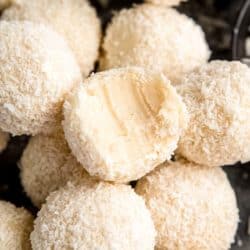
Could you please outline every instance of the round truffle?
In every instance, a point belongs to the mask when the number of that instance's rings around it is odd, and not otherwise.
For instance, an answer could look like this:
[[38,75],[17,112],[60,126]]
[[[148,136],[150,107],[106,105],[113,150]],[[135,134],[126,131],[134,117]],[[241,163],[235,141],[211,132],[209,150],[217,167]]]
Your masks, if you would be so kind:
[[51,193],[46,202],[42,207],[35,222],[34,230],[31,235],[32,246],[34,250],[61,249],[100,249],[105,250],[114,249],[125,250],[129,249],[142,250],[153,250],[155,243],[155,231],[151,216],[145,205],[143,199],[136,194],[130,186],[124,185],[114,185],[106,183],[100,183],[91,187],[68,185],[58,191]]
[[81,69],[83,75],[86,76],[93,70],[95,62],[98,56],[98,54],[101,36],[101,25],[94,8],[90,6],[88,0],[52,0],[19,0],[4,11],[2,18],[8,20],[28,20],[34,22],[39,22],[51,25],[54,30],[64,37],[69,46],[73,52]]
[[145,0],[145,2],[146,2],[158,5],[167,6],[169,7],[174,6],[178,6],[181,2],[188,1],[186,0]]
[[101,70],[117,67],[130,66],[137,66],[146,67],[158,72],[163,72],[173,83],[178,84],[183,74],[193,69],[202,64],[206,63],[210,55],[209,49],[207,45],[203,31],[193,20],[171,8],[163,8],[160,6],[148,4],[142,4],[129,9],[125,9],[114,16],[107,29],[103,45],[103,52],[100,63]]
[[9,137],[9,135],[7,133],[3,132],[0,130],[0,153],[6,148],[8,143]]
[[31,214],[27,210],[23,208],[16,208],[13,204],[4,201],[0,201],[0,248],[6,250],[22,249],[23,250],[31,250],[31,246],[29,237],[31,232],[33,228],[33,218]]
[[184,78],[183,83],[178,88],[179,93],[181,94],[190,114],[190,124],[181,139],[179,145],[178,153],[191,161],[208,166],[217,166],[233,164],[239,161],[245,162],[250,160],[250,100],[250,69],[245,65],[238,62],[215,61],[198,69],[189,74]]
[[0,21],[0,125],[1,129],[14,135],[28,134],[49,133],[53,131],[61,119],[62,104],[67,93],[77,84],[81,81],[81,75],[80,70],[71,51],[62,37],[46,26],[29,22],[12,22]]
[[66,142],[62,133],[58,133],[50,136],[38,135],[30,139],[30,140],[23,154],[20,162],[21,174],[21,181],[25,191],[35,205],[39,208],[44,203],[46,198],[50,192],[57,190],[60,187],[65,185],[68,181],[75,182],[79,182],[88,185],[92,182],[94,182],[84,169],[75,159],[71,154]]
[[66,138],[73,153],[91,175],[107,181],[126,182],[140,178],[167,159],[170,159],[173,152],[176,148],[180,136],[187,125],[188,117],[185,106],[176,91],[169,82],[163,75],[139,68],[133,67],[125,68],[115,69],[93,75],[77,88],[75,90],[73,94],[68,96],[64,105],[64,118],[63,125]]
[[198,249],[209,250],[213,249],[228,250],[233,242],[239,219],[238,216],[238,211],[235,194],[225,174],[221,168],[210,168],[181,160],[178,161],[166,163],[139,181],[136,187],[136,192],[144,198],[147,206],[151,213],[157,232],[156,245],[156,249],[166,249],[177,250],[181,249],[190,250]]

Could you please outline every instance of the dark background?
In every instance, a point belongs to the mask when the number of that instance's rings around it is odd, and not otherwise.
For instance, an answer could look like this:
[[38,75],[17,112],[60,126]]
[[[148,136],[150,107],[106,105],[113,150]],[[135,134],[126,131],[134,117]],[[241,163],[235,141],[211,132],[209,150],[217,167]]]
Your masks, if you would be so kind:
[[[195,19],[201,25],[205,32],[210,47],[213,52],[212,59],[225,59],[232,60],[232,54],[231,48],[232,40],[232,32],[240,9],[244,1],[242,0],[189,0],[189,2],[182,4],[178,9],[182,12]],[[19,159],[23,149],[28,141],[28,137],[17,137],[11,139],[8,147],[0,156],[0,199],[4,199],[12,202],[18,206],[24,206],[35,214],[36,210],[23,192],[19,179],[19,170],[16,164]],[[224,167],[227,173],[237,196],[241,220],[236,238],[236,243],[232,246],[232,250],[250,250],[250,235],[247,234],[248,224],[248,218],[250,215],[250,164],[239,165]],[[97,0],[91,0],[92,4],[96,7],[105,27],[112,15],[113,11],[124,7],[128,7],[135,3],[139,3],[142,1],[120,0],[110,0],[108,6],[104,8],[99,4]]]

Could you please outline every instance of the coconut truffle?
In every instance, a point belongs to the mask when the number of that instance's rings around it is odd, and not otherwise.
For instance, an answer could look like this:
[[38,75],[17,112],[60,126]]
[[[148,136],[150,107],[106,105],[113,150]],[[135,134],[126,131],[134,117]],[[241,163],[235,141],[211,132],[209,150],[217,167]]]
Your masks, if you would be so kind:
[[166,6],[170,7],[173,6],[178,6],[181,2],[188,1],[186,0],[146,0],[144,1],[150,3],[154,4]]
[[80,182],[90,186],[92,179],[83,168],[75,159],[71,154],[66,142],[62,133],[59,133],[49,136],[38,135],[32,138],[31,138],[23,154],[20,162],[21,174],[21,181],[25,191],[35,205],[39,208],[44,203],[46,198],[50,192],[57,190],[60,187],[65,185],[68,181],[75,182]]
[[0,154],[7,146],[7,144],[9,139],[9,135],[7,133],[3,132],[0,130]]
[[138,66],[147,67],[158,72],[162,72],[172,81],[176,84],[180,82],[180,77],[187,72],[202,64],[206,63],[210,55],[210,53],[202,30],[193,20],[171,8],[163,8],[159,6],[147,4],[142,4],[129,9],[125,9],[115,15],[107,29],[103,45],[103,52],[100,64],[102,70],[116,67],[127,66]]
[[73,153],[91,175],[107,181],[126,182],[137,179],[143,176],[165,160],[170,158],[177,145],[180,136],[183,130],[187,126],[188,118],[185,106],[176,91],[169,82],[163,75],[139,68],[133,67],[125,68],[115,69],[93,75],[77,88],[75,90],[73,94],[69,96],[64,105],[64,118],[63,125],[66,138]]
[[166,249],[177,250],[181,249],[190,250],[198,249],[207,250],[227,250],[233,242],[239,218],[235,195],[225,174],[221,168],[208,168],[181,160],[178,161],[166,163],[139,181],[136,187],[136,192],[144,198],[152,216],[157,232],[156,245],[156,249]]
[[250,100],[250,69],[245,65],[239,62],[215,61],[198,69],[187,75],[183,80],[183,84],[178,87],[178,90],[186,104],[190,115],[190,123],[188,128],[185,132],[180,141],[178,153],[191,161],[209,166],[216,166],[233,164],[239,161],[245,162],[250,160]]
[[66,94],[77,84],[81,81],[81,75],[80,70],[71,51],[62,37],[46,26],[29,22],[11,22],[1,21],[0,24],[0,128],[15,135],[28,134],[49,133],[53,131],[61,118],[61,108]]
[[42,207],[35,222],[34,230],[31,235],[32,246],[34,250],[61,249],[100,249],[105,250],[114,249],[125,250],[129,249],[140,250],[153,250],[155,243],[155,229],[149,211],[148,211],[142,198],[137,195],[130,186],[124,185],[114,185],[106,183],[100,183],[91,187],[68,185],[58,191],[51,193],[46,202]]
[[20,0],[10,6],[11,7],[4,11],[2,18],[8,20],[27,20],[35,22],[39,22],[51,25],[54,29],[64,37],[74,54],[81,69],[83,75],[86,76],[93,70],[95,62],[98,56],[99,44],[100,46],[101,31],[100,22],[96,14],[96,12],[89,4],[87,0],[45,0]]
[[13,204],[4,201],[0,201],[0,249],[9,250],[16,250],[20,249],[25,250],[31,250],[31,246],[29,237],[31,232],[33,228],[33,218],[31,214],[27,210],[23,208],[16,208]]

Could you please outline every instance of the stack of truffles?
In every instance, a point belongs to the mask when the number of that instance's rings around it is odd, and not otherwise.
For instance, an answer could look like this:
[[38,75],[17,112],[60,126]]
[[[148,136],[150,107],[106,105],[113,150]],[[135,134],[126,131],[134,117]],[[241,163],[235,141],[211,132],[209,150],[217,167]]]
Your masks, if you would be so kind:
[[[215,61],[208,63],[210,53],[203,31],[193,20],[173,9],[181,1],[173,0],[152,0],[115,13],[102,38],[100,21],[93,7],[85,0],[14,0],[0,2],[0,6],[10,6],[3,10],[0,23],[0,130],[0,151],[5,148],[10,135],[32,135],[19,163],[21,180],[24,190],[35,206],[40,210],[34,220],[29,212],[4,201],[0,201],[0,249],[11,250],[27,249],[42,250],[154,250],[227,250],[233,242],[239,219],[235,194],[221,166],[250,161],[250,69],[239,62]],[[100,64],[96,73],[92,73],[97,60]],[[137,181],[135,188],[130,185],[130,181]]]

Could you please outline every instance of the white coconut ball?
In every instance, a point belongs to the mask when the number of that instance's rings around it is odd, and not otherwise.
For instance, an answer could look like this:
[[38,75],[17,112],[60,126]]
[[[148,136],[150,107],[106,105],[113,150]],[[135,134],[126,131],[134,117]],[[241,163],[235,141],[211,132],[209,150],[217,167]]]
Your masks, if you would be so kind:
[[100,21],[97,16],[94,8],[90,6],[89,2],[86,0],[42,0],[18,0],[9,8],[4,11],[2,18],[8,20],[26,20],[43,23],[51,25],[54,30],[64,37],[74,54],[81,69],[83,76],[86,76],[93,70],[95,62],[98,56],[98,54],[101,36],[101,28]]
[[80,70],[71,51],[66,43],[64,39],[47,26],[42,25],[29,22],[22,22],[14,21],[10,22],[0,21],[0,128],[15,135],[27,134],[50,133],[58,126],[61,120],[61,108],[65,97],[71,89],[81,81],[81,77]]
[[178,250],[182,249],[189,250],[199,249],[206,250],[228,250],[234,241],[234,237],[239,219],[235,195],[224,172],[219,168],[210,168],[181,160],[178,161],[166,163],[139,181],[136,187],[136,192],[144,198],[147,206],[151,213],[157,232],[156,249],[165,249]]
[[239,161],[246,162],[250,160],[250,89],[250,69],[245,65],[239,62],[215,61],[198,69],[189,74],[184,78],[183,83],[177,88],[187,106],[190,116],[190,122],[188,127],[181,139],[179,145],[178,153],[191,161],[209,166],[216,166],[233,164]]
[[5,250],[31,250],[31,246],[29,237],[31,232],[33,229],[33,217],[26,209],[22,208],[17,208],[12,204],[8,202],[4,201],[0,201],[0,249]]
[[56,190],[70,181],[75,183],[79,182],[88,185],[95,182],[93,180],[71,154],[64,137],[63,133],[58,133],[50,136],[38,135],[30,139],[30,140],[21,158],[20,164],[21,172],[21,181],[25,191],[32,201],[37,207],[41,207],[49,193]]
[[0,130],[0,153],[6,148],[8,143],[9,137],[8,133],[6,133]]
[[145,2],[146,2],[158,5],[167,6],[169,7],[174,6],[178,6],[181,2],[188,1],[186,0],[145,0]]
[[129,67],[127,68],[113,69],[105,72],[101,72],[93,75],[76,88],[72,94],[66,99],[64,106],[64,118],[63,125],[66,139],[74,155],[80,163],[84,165],[86,169],[91,175],[106,181],[111,181],[124,183],[130,181],[139,179],[147,173],[166,160],[170,158],[176,148],[180,137],[188,122],[188,116],[185,106],[180,97],[167,79],[163,75],[147,70],[135,67]]
[[130,249],[139,250],[153,250],[155,243],[155,229],[149,211],[148,211],[142,198],[137,195],[130,186],[124,185],[114,185],[106,183],[100,183],[91,187],[68,185],[58,191],[51,193],[46,202],[42,207],[35,222],[34,230],[31,235],[32,246],[34,250],[61,249],[97,249],[108,250],[113,249],[126,250]]
[[100,63],[100,69],[103,70],[116,67],[131,66],[137,66],[146,67],[158,72],[162,72],[172,81],[176,84],[180,82],[180,78],[186,73],[200,65],[206,63],[210,56],[210,52],[206,42],[204,34],[201,28],[193,20],[171,8],[163,8],[159,6],[148,4],[142,4],[129,9],[125,9],[116,14],[113,18],[106,31],[106,35],[102,47],[103,51]]

